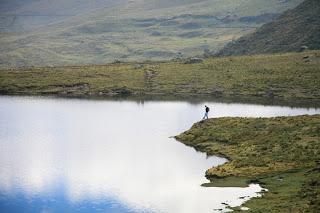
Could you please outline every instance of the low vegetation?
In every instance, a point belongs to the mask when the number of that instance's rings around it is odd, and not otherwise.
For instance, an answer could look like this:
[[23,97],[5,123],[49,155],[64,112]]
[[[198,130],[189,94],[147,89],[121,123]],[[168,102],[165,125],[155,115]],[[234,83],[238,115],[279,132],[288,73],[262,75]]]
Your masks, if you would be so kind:
[[[269,190],[262,198],[256,198],[249,201],[244,205],[250,208],[252,212],[320,212],[320,115],[309,116],[305,116],[266,118],[223,118],[211,119],[197,123],[189,130],[176,137],[177,140],[200,151],[205,152],[209,155],[221,155],[226,157],[231,160],[223,165],[217,167],[211,168],[206,171],[206,177],[212,182],[204,186],[241,186],[253,182],[258,183]],[[240,210],[236,208],[233,210]]]
[[166,96],[187,98],[198,97],[209,97],[229,99],[259,99],[269,101],[288,101],[309,102],[316,105],[320,99],[320,68],[320,51],[311,51],[313,52],[294,53],[274,55],[264,55],[218,58],[212,58],[196,63],[187,63],[183,61],[176,61],[161,63],[152,62],[139,64],[131,63],[115,63],[102,66],[96,66],[28,68],[5,70],[0,71],[0,93],[10,95],[49,95],[71,97],[99,97],[132,96],[136,97],[143,96],[151,96],[155,97]]
[[218,55],[222,56],[233,55],[241,55],[273,53],[297,51],[305,49],[320,49],[320,4],[319,0],[306,0],[292,10],[288,10],[275,20],[260,27],[255,32],[242,37],[237,40],[226,45],[226,47],[219,51]]

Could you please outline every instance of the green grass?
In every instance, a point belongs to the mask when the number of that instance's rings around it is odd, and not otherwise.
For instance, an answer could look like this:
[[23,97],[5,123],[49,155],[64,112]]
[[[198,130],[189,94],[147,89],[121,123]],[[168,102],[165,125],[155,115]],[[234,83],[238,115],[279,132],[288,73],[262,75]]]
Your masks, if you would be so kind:
[[320,18],[320,5],[318,0],[306,0],[295,8],[284,13],[274,21],[265,24],[252,33],[244,36],[237,40],[226,45],[217,55],[223,56],[232,55],[247,55],[272,53],[300,51],[301,47],[306,46],[311,50],[316,50],[320,49],[320,24],[319,26]]
[[227,163],[217,167],[211,168],[206,171],[206,176],[212,183],[205,186],[243,186],[244,182],[248,183],[252,182],[259,183],[270,191],[261,198],[255,198],[244,204],[251,209],[251,212],[318,212],[320,207],[320,192],[319,188],[320,184],[320,115],[309,116],[265,118],[225,118],[211,119],[197,123],[189,130],[176,137],[176,139],[189,146],[193,147],[197,150],[205,152],[209,155],[220,155],[225,156],[231,160]]
[[248,180],[247,178],[231,177],[223,177],[225,178],[217,179],[216,179],[212,182],[206,183],[204,183],[200,186],[207,187],[247,187],[248,185]]
[[151,96],[155,97],[168,96],[179,98],[206,97],[228,99],[241,99],[246,100],[255,99],[276,102],[307,102],[317,105],[320,98],[320,51],[283,54],[275,55],[264,55],[220,58],[210,58],[201,63],[191,64],[186,64],[182,61],[161,63],[153,62],[140,64],[132,63],[116,63],[98,66],[83,66],[28,68],[5,70],[0,71],[0,93],[12,95],[49,95],[73,97],[110,97],[126,95],[131,96]]

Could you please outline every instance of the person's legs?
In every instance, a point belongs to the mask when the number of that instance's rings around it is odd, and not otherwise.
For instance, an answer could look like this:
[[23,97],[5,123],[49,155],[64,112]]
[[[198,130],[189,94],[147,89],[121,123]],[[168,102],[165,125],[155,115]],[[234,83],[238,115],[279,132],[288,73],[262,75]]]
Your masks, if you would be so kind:
[[207,111],[205,115],[206,119],[208,119],[208,113]]
[[203,120],[206,119],[208,119],[208,112],[206,112],[203,118]]
[[204,117],[202,119],[203,121],[206,117],[207,113],[205,113]]

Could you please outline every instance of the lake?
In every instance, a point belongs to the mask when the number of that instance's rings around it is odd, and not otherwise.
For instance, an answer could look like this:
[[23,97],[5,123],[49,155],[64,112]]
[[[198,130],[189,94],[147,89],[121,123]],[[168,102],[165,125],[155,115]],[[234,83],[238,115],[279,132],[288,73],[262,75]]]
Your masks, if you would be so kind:
[[203,116],[205,103],[211,108],[210,117],[236,116],[253,117],[291,116],[305,114],[320,114],[320,109],[310,108],[298,108],[244,104],[230,104],[210,102],[197,103],[197,104],[180,101],[148,101],[144,102],[130,101],[64,99],[33,97],[16,97],[0,96],[0,212],[7,212],[168,212],[172,213],[215,212],[226,211],[224,203],[234,206],[239,205],[250,198],[258,196],[261,189],[259,185],[253,184],[245,188],[230,187],[226,188],[216,187],[206,188],[199,185],[208,182],[203,175],[208,168],[225,163],[226,159],[213,156],[209,157],[186,146],[171,137],[188,129]]

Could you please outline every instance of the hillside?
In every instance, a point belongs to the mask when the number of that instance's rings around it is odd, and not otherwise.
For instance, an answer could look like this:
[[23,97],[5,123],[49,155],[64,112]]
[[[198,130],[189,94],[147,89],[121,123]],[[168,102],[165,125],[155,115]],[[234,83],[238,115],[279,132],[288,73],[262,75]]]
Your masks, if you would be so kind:
[[94,97],[103,98],[129,96],[133,98],[157,97],[174,98],[210,98],[236,101],[278,103],[293,104],[306,104],[310,103],[314,106],[318,106],[320,98],[320,51],[311,51],[313,52],[294,53],[274,55],[243,56],[237,57],[210,58],[201,63],[187,64],[183,61],[160,63],[152,62],[139,64],[135,63],[116,63],[100,66],[79,66],[57,67],[31,68],[4,70],[0,71],[0,94],[5,95],[50,95],[66,97]]
[[9,32],[9,33],[30,31],[46,25],[54,23],[68,20],[68,19],[77,15],[87,13],[96,10],[100,8],[105,8],[112,7],[116,5],[124,4],[128,0],[96,0],[92,1],[82,0],[1,0],[0,5],[0,32]]
[[294,9],[293,10],[289,10],[275,20],[270,23],[265,24],[252,34],[246,35],[233,42],[230,43],[217,54],[218,56],[239,55],[250,54],[273,53],[295,51],[299,51],[303,45],[313,50],[320,49],[320,0],[306,0]]
[[105,8],[101,7],[93,12],[81,13],[62,21],[35,29],[31,32],[16,35],[4,34],[0,37],[0,68],[30,66],[44,66],[96,64],[104,64],[115,60],[128,61],[164,60],[189,57],[205,53],[212,53],[223,47],[227,43],[251,32],[262,24],[274,19],[284,11],[299,4],[303,0],[292,0],[288,1],[272,0],[178,0],[171,1],[155,0],[134,0]]

